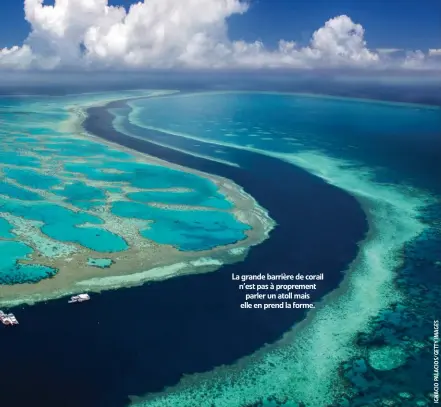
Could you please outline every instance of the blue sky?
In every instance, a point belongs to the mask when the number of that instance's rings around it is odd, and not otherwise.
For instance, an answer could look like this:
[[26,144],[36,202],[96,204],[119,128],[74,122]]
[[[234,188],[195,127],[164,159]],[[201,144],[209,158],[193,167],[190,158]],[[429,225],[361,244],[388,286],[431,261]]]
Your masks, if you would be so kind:
[[0,69],[128,69],[132,70],[167,69],[286,69],[303,70],[347,68],[375,70],[394,69],[434,71],[441,74],[441,0],[147,0],[135,2],[131,0],[9,0],[0,0],[3,4],[0,19]]
[[[366,31],[366,39],[370,48],[393,48],[418,49],[441,48],[441,0],[252,0],[250,10],[243,15],[233,15],[229,21],[229,32],[232,39],[243,39],[250,42],[259,39],[263,41],[269,46],[275,45],[280,38],[293,39],[300,43],[309,41],[311,34],[330,18],[343,14],[349,15],[353,21],[362,24]],[[10,47],[14,45],[20,45],[29,33],[29,25],[24,19],[23,2],[19,0],[1,0],[2,10],[0,14],[0,47]],[[109,4],[128,5],[135,2],[130,0],[110,0]],[[53,0],[47,1],[43,4],[53,4]]]
[[248,40],[258,37],[262,38],[265,42],[274,42],[281,38],[295,38],[299,40],[309,41],[312,33],[331,17],[343,14],[349,15],[354,22],[362,24],[366,31],[366,39],[371,48],[399,48],[412,49],[439,48],[441,44],[441,0],[257,0],[252,3],[252,7],[244,16],[234,17],[230,27],[230,31],[233,37],[243,37]]

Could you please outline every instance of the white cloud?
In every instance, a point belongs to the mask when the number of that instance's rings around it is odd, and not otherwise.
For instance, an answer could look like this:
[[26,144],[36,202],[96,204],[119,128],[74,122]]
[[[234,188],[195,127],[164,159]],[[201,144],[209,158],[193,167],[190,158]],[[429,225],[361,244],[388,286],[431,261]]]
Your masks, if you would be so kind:
[[441,49],[429,49],[428,54],[430,56],[441,56]]
[[409,68],[419,68],[423,67],[425,62],[426,58],[425,54],[420,50],[416,50],[418,51],[411,51],[407,52],[405,60],[403,64],[404,67]]
[[355,24],[347,15],[342,15],[334,18],[326,22],[325,26],[316,31],[313,35],[312,41],[308,51],[316,54],[318,58],[326,60],[332,64],[349,62],[357,64],[370,64],[379,60],[378,54],[367,49],[364,37],[364,28],[359,24]]
[[0,66],[2,67],[11,68],[24,69],[28,67],[32,63],[33,57],[32,52],[29,46],[25,45],[22,47],[14,46],[10,48],[6,48],[0,49]]
[[382,54],[393,54],[404,50],[397,48],[377,48],[376,51],[377,53]]
[[[274,67],[297,68],[334,67],[382,67],[398,63],[389,57],[393,50],[373,51],[367,47],[364,28],[345,15],[338,16],[327,21],[324,26],[315,31],[308,46],[300,47],[292,40],[280,40],[277,49],[269,49],[261,42],[232,41],[228,37],[227,21],[230,16],[246,13],[249,5],[243,0],[155,0],[141,1],[131,6],[127,12],[124,7],[108,6],[108,0],[56,0],[53,6],[44,5],[44,0],[25,0],[25,15],[32,28],[24,46],[0,50],[0,66],[15,67],[34,67],[48,69],[69,66],[96,68],[107,67],[144,69],[151,68],[261,68]],[[404,68],[419,68],[425,65],[425,56],[416,51],[400,62]]]

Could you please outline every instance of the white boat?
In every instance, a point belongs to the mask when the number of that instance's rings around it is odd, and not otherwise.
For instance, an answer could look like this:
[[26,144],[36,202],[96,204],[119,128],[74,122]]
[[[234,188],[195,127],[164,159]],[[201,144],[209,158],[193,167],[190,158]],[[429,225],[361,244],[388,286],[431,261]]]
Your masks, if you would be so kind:
[[11,313],[7,314],[2,311],[0,311],[0,322],[4,324],[5,325],[17,325],[19,324],[17,319],[16,319],[15,315]]
[[71,299],[67,302],[70,303],[82,302],[90,300],[90,296],[87,294],[78,294],[80,295],[72,296]]

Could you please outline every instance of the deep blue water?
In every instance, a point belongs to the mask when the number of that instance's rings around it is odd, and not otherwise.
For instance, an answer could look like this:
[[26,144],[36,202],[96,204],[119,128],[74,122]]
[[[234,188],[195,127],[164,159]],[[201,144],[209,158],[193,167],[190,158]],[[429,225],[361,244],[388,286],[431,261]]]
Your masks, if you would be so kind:
[[[299,152],[305,150],[319,150],[331,156],[367,165],[377,180],[393,184],[405,183],[422,188],[441,191],[439,158],[441,149],[441,109],[421,106],[384,103],[377,101],[360,101],[342,98],[308,96],[291,94],[227,93],[207,93],[128,101],[129,108],[123,106],[112,110],[125,129],[143,138],[144,127],[155,127],[174,132],[179,132],[218,143],[226,143],[279,153]],[[198,141],[186,140],[163,133],[149,134],[149,139],[172,146],[177,145],[194,152],[204,152],[211,157],[228,159],[231,150],[227,153],[222,146],[205,144]]]
[[[409,218],[418,219],[426,225],[426,231],[402,247],[403,265],[395,270],[394,289],[400,292],[402,300],[385,308],[371,320],[369,328],[357,333],[357,340],[352,346],[357,357],[342,361],[339,374],[354,395],[349,402],[344,398],[331,407],[350,407],[396,405],[402,407],[426,406],[432,404],[433,378],[433,321],[441,315],[439,299],[441,295],[441,181],[441,110],[419,106],[291,95],[224,93],[216,94],[200,93],[189,96],[130,101],[130,109],[123,105],[112,107],[115,125],[124,132],[164,145],[244,165],[243,149],[257,149],[263,154],[276,154],[283,159],[302,158],[295,163],[311,168],[359,195],[390,203],[397,209],[406,207],[408,202],[418,202]],[[367,356],[386,349],[398,349],[406,355],[406,361],[395,368],[376,370]],[[385,217],[373,230],[388,230],[391,219]],[[192,380],[195,394],[206,389],[197,379]],[[375,269],[377,252],[371,248],[372,262],[368,267]],[[280,178],[286,189],[295,188],[296,184]],[[240,400],[241,395],[238,387],[227,391],[236,392],[233,399]],[[291,388],[301,387],[303,382],[294,380]],[[337,172],[333,159],[341,160]],[[406,210],[403,214],[401,224],[406,225]],[[403,392],[410,394],[410,400],[399,395]],[[383,363],[390,363],[389,357],[383,357]],[[210,374],[203,378],[210,383]],[[292,399],[287,405],[297,405]],[[287,361],[286,370],[291,369]],[[217,375],[213,374],[215,384]]]
[[[238,183],[264,207],[278,224],[270,239],[252,249],[245,262],[227,266],[214,273],[176,278],[162,282],[95,295],[92,301],[76,306],[69,306],[64,299],[28,307],[19,307],[13,310],[22,324],[14,329],[0,329],[0,348],[9,350],[3,354],[0,377],[2,388],[9,390],[0,394],[1,405],[18,407],[32,405],[51,407],[118,407],[126,404],[128,395],[139,395],[160,390],[177,382],[183,374],[206,371],[218,365],[231,363],[240,357],[251,353],[266,343],[275,341],[304,315],[302,311],[284,310],[240,310],[239,305],[243,300],[243,295],[231,279],[231,274],[299,272],[309,273],[313,270],[325,273],[325,282],[319,285],[315,294],[317,299],[336,287],[342,279],[342,271],[356,255],[358,242],[365,236],[367,225],[364,214],[354,198],[306,172],[279,160],[244,151],[227,151],[242,168],[237,168],[185,154],[141,140],[128,138],[111,128],[112,117],[104,107],[89,110],[90,116],[85,125],[88,130],[102,137],[173,162],[226,177]],[[124,107],[117,103],[113,108]]]

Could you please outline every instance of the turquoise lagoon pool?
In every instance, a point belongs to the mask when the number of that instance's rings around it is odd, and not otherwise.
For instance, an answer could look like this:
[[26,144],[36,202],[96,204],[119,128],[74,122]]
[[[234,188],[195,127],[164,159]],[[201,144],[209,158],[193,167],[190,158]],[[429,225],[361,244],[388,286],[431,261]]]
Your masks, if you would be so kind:
[[251,228],[237,219],[231,211],[235,207],[211,180],[201,176],[149,162],[143,157],[100,142],[78,132],[78,123],[73,124],[71,110],[98,102],[132,96],[130,92],[116,95],[90,95],[49,98],[24,97],[0,99],[1,144],[0,149],[0,284],[33,283],[55,275],[59,270],[48,266],[55,256],[60,256],[60,251],[47,249],[52,245],[67,245],[69,252],[85,252],[84,264],[93,267],[108,268],[114,261],[98,254],[124,252],[131,249],[124,227],[124,221],[132,221],[137,227],[139,239],[173,246],[180,251],[200,251],[235,243],[246,238],[246,231]]

